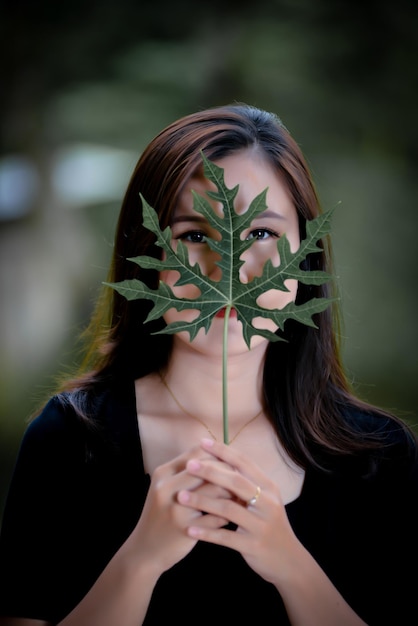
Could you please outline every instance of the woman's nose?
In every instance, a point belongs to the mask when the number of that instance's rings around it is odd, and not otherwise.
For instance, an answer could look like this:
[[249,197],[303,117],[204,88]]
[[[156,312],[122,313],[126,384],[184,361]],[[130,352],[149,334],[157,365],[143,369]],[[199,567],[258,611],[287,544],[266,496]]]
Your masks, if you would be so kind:
[[244,262],[239,271],[239,278],[241,283],[246,284],[251,281],[250,280],[250,271],[249,264],[248,262]]
[[250,282],[254,277],[262,274],[262,265],[260,268],[260,259],[258,259],[248,251],[241,256],[241,260],[244,261],[240,268],[239,273],[240,283],[246,284]]
[[213,253],[210,259],[207,260],[207,266],[205,274],[213,281],[219,281],[222,275],[222,271],[217,262],[221,260],[220,254]]

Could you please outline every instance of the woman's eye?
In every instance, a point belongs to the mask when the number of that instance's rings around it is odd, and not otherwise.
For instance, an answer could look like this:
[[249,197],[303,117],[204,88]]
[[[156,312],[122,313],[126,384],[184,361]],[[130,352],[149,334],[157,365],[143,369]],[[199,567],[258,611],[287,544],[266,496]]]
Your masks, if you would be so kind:
[[188,231],[178,236],[177,239],[188,242],[200,244],[201,243],[206,243],[207,238],[206,234],[200,231]]
[[269,229],[263,228],[258,228],[253,230],[247,235],[246,240],[255,239],[260,240],[264,240],[270,238],[268,237],[278,238],[279,234]]

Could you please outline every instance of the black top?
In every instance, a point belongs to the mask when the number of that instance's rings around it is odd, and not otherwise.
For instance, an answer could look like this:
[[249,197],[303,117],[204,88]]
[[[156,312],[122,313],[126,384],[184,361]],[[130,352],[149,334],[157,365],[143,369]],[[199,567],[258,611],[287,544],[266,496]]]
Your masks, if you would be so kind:
[[[134,386],[103,394],[98,416],[101,428],[95,432],[88,431],[61,397],[52,398],[39,417],[30,424],[23,438],[6,504],[0,540],[0,615],[11,615],[58,622],[81,600],[110,559],[134,528],[142,509],[149,485],[149,476],[145,474],[136,416]],[[331,474],[307,468],[301,496],[285,507],[294,531],[353,608],[371,626],[405,626],[418,624],[417,594],[418,465],[406,457],[406,436],[396,423],[384,419],[388,446],[377,460],[378,470],[371,476],[365,474],[365,463],[357,459],[335,459]],[[232,550],[199,542],[188,556],[161,577],[156,585],[144,625],[196,624],[195,605],[200,606],[198,624],[254,624],[279,626],[289,624],[279,592],[250,569],[240,555]],[[371,415],[351,411],[350,416],[368,429],[373,427]]]

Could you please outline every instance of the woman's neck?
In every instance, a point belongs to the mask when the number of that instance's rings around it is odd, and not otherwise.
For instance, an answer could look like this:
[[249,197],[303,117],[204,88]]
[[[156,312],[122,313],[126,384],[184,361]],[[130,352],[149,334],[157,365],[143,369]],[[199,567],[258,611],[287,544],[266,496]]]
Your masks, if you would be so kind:
[[[209,420],[218,418],[222,414],[223,406],[223,375],[222,358],[218,356],[203,355],[188,346],[185,342],[179,342],[180,346],[175,343],[168,367],[163,373],[165,379],[177,398],[187,410]],[[228,357],[226,374],[229,420],[231,424],[237,424],[260,411],[262,407],[262,377],[265,349],[259,348]]]

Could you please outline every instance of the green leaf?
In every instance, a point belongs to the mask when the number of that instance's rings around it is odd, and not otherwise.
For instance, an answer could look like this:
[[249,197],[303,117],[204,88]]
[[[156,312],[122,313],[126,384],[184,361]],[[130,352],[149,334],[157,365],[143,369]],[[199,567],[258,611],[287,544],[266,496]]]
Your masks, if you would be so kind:
[[160,333],[175,333],[188,330],[192,341],[201,327],[207,332],[217,312],[222,308],[235,309],[242,324],[244,340],[249,348],[252,336],[261,335],[272,341],[281,339],[271,331],[257,328],[252,324],[254,317],[262,317],[273,320],[282,330],[287,319],[293,319],[310,326],[315,326],[312,320],[313,315],[322,311],[329,305],[331,299],[317,298],[300,305],[291,302],[281,309],[265,309],[256,302],[259,296],[272,288],[287,292],[285,280],[294,279],[305,284],[318,285],[328,281],[331,275],[321,271],[305,271],[299,268],[306,255],[321,250],[316,243],[330,231],[331,210],[306,223],[306,237],[294,254],[285,235],[280,238],[277,245],[280,258],[280,267],[275,267],[270,260],[265,263],[262,274],[246,284],[240,282],[239,272],[243,263],[241,256],[255,241],[241,239],[241,233],[250,226],[255,217],[266,209],[266,189],[253,200],[245,213],[239,214],[234,211],[234,201],[238,191],[238,185],[231,189],[227,188],[224,181],[224,170],[203,156],[205,177],[216,185],[218,191],[206,192],[208,196],[223,205],[223,217],[215,213],[207,198],[192,192],[194,210],[204,216],[210,225],[220,233],[221,240],[208,239],[208,245],[221,256],[218,264],[222,271],[221,280],[214,281],[202,273],[198,264],[190,265],[188,255],[188,248],[179,240],[175,250],[172,246],[172,234],[170,226],[161,231],[157,214],[142,196],[144,226],[156,235],[156,243],[164,252],[164,261],[147,256],[140,256],[128,259],[145,269],[164,270],[176,270],[181,275],[175,286],[193,284],[199,288],[201,294],[194,299],[178,298],[169,286],[160,281],[157,289],[152,289],[136,278],[115,283],[105,283],[130,300],[141,298],[150,300],[155,304],[145,321],[158,319],[171,308],[179,310],[196,309],[201,313],[194,321],[184,322],[178,321],[167,325]]
[[266,200],[267,189],[254,198],[246,212],[242,214],[235,213],[234,204],[239,186],[230,189],[225,185],[223,169],[210,161],[202,154],[205,177],[216,185],[217,192],[207,192],[208,197],[222,204],[223,216],[215,214],[207,198],[192,192],[194,210],[204,216],[211,227],[221,235],[219,240],[209,238],[207,242],[211,249],[220,255],[218,264],[222,271],[221,280],[215,281],[202,273],[198,264],[190,265],[187,247],[179,240],[174,250],[172,243],[172,234],[170,226],[161,231],[157,214],[141,195],[144,226],[156,236],[156,245],[162,249],[164,261],[147,256],[140,256],[128,259],[144,269],[152,269],[158,271],[176,270],[180,276],[174,286],[193,284],[201,291],[198,297],[191,299],[177,297],[169,286],[160,280],[157,289],[152,289],[138,279],[125,280],[117,283],[105,283],[129,300],[142,299],[151,300],[154,305],[145,322],[159,318],[172,307],[178,310],[195,309],[199,311],[198,317],[192,322],[177,321],[166,326],[160,333],[175,333],[188,330],[192,341],[202,327],[207,332],[217,312],[225,307],[222,362],[223,398],[223,435],[225,443],[229,443],[228,428],[227,361],[228,321],[231,309],[235,309],[242,324],[243,336],[248,347],[254,335],[260,335],[272,341],[277,341],[281,338],[269,330],[256,328],[253,324],[254,317],[261,317],[273,320],[279,328],[283,329],[286,320],[292,319],[309,326],[316,327],[311,316],[326,309],[332,300],[328,298],[314,298],[300,305],[290,302],[281,309],[266,309],[257,304],[257,299],[268,290],[275,289],[287,292],[285,281],[291,278],[308,285],[320,285],[330,280],[331,276],[323,271],[304,271],[299,267],[309,254],[319,251],[318,241],[330,232],[331,210],[306,223],[306,237],[301,243],[297,251],[293,253],[285,234],[278,240],[277,247],[280,258],[280,267],[274,267],[270,259],[265,263],[262,274],[245,284],[240,281],[240,269],[243,264],[242,255],[256,240],[241,239],[242,232],[249,227],[256,216],[267,209]]

